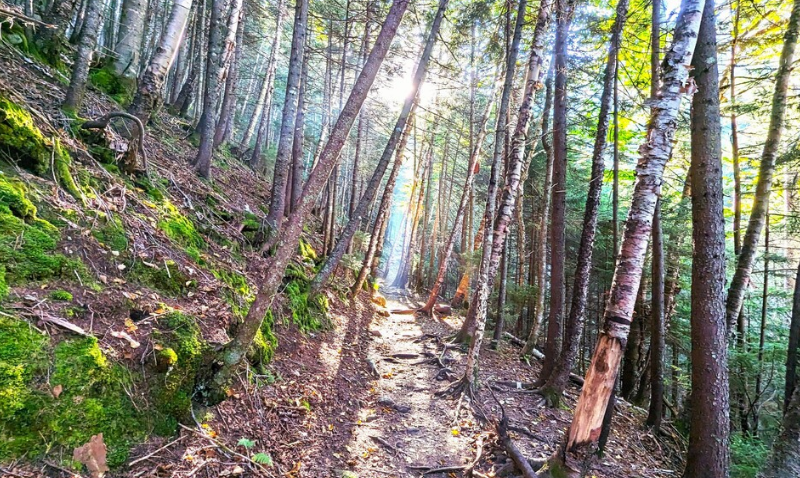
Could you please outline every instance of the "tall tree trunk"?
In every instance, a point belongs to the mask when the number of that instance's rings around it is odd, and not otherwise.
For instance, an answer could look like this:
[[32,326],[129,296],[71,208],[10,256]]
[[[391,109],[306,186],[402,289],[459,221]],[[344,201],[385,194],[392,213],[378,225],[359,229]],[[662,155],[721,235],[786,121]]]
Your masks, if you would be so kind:
[[275,28],[270,53],[268,58],[266,71],[259,92],[259,96],[247,128],[240,144],[240,149],[247,150],[257,127],[258,133],[253,155],[250,160],[250,165],[255,170],[260,172],[263,168],[263,159],[261,155],[261,150],[266,142],[267,130],[269,126],[268,118],[272,102],[272,97],[278,53],[285,15],[284,0],[278,0]]
[[332,253],[327,257],[323,266],[312,281],[311,290],[315,293],[319,292],[322,286],[338,265],[369,207],[376,195],[381,182],[401,138],[426,75],[428,65],[438,34],[447,5],[448,0],[440,0],[436,14],[431,25],[423,51],[416,68],[413,78],[413,86],[405,100],[398,118],[376,168],[371,177],[354,212],[350,217]]
[[800,262],[798,264],[794,287],[792,312],[790,322],[788,348],[786,367],[785,392],[784,411],[787,412],[791,396],[797,388],[797,379],[798,359],[800,359]]
[[521,351],[521,356],[527,356],[533,351],[538,341],[541,327],[544,319],[548,262],[547,254],[549,241],[549,233],[553,162],[554,158],[549,125],[552,112],[554,64],[551,63],[545,83],[545,100],[542,117],[541,138],[542,147],[545,152],[545,172],[542,193],[542,208],[539,227],[539,240],[537,244],[536,280],[537,290],[532,324],[526,342]]
[[[461,306],[469,291],[472,269],[469,264],[465,264],[466,268],[457,286],[457,289],[451,301],[451,307],[459,307]],[[482,220],[473,240],[473,246],[472,253],[477,252],[482,246],[485,222],[486,221]],[[461,330],[454,341],[461,342],[465,342],[472,332],[462,325]]]
[[296,118],[297,102],[307,31],[309,0],[299,0],[296,6],[291,51],[281,126],[278,141],[278,147],[276,156],[272,186],[272,192],[269,213],[267,217],[271,236],[275,235],[280,229],[285,207],[284,203],[288,172],[291,160],[292,142],[294,135],[294,123]]
[[[214,0],[211,18],[205,79],[204,110],[199,128],[200,136],[200,142],[198,153],[193,162],[195,172],[203,178],[210,178],[211,165],[217,119],[217,106],[221,85],[224,80],[226,60],[231,53],[243,0],[231,0],[231,4],[226,0]],[[226,12],[229,16],[229,23],[225,26],[222,21]]]
[[[661,200],[659,199],[656,205],[653,222],[652,242],[651,328],[651,342],[649,358],[650,364],[650,379],[651,395],[646,424],[656,431],[660,429],[664,406],[663,401],[663,358],[665,343],[664,339],[665,331],[664,265],[663,233],[661,223]],[[652,7],[651,30],[651,97],[656,98],[658,94],[659,83],[661,0],[653,0]]]
[[786,109],[788,85],[796,48],[798,35],[800,31],[800,0],[794,0],[787,29],[784,35],[784,43],[779,62],[766,141],[762,153],[753,206],[743,240],[741,252],[737,258],[736,269],[728,291],[726,307],[726,318],[729,329],[733,327],[742,307],[746,288],[750,278],[758,244],[765,221],[771,190],[772,181],[778,149],[783,130]]
[[756,374],[754,403],[753,412],[753,435],[758,436],[760,425],[759,409],[758,402],[762,400],[763,389],[762,384],[764,369],[764,357],[766,333],[769,304],[768,298],[769,294],[770,240],[770,221],[769,207],[767,207],[765,222],[764,258],[762,288],[762,297],[761,312],[759,334],[759,342],[757,352],[757,358],[758,370]]
[[562,397],[579,350],[581,335],[585,318],[591,273],[593,250],[597,227],[604,172],[604,154],[607,143],[609,120],[613,91],[613,84],[616,76],[617,58],[622,33],[627,17],[629,0],[619,0],[616,9],[616,17],[608,50],[608,56],[604,74],[603,89],[592,159],[592,168],[584,214],[583,225],[574,279],[571,306],[564,336],[564,345],[549,377],[539,377],[547,380],[541,390],[550,406],[556,407],[560,405]]
[[544,353],[544,358],[538,381],[542,383],[550,376],[561,352],[562,327],[565,304],[565,223],[566,201],[567,139],[567,58],[569,29],[574,8],[574,0],[559,0],[556,5],[556,18],[557,24],[555,44],[555,70],[553,132],[553,148],[554,152],[551,207],[550,234],[550,293],[547,338]]
[[559,472],[569,478],[581,476],[581,471],[586,469],[597,449],[605,413],[614,387],[631,322],[637,287],[640,281],[651,229],[655,204],[659,194],[663,171],[672,149],[672,140],[677,127],[677,117],[695,46],[704,4],[704,0],[683,0],[670,48],[666,54],[662,75],[662,90],[655,102],[655,110],[648,124],[646,142],[641,145],[636,178],[620,253],[611,287],[609,300],[604,313],[603,328],[577,404],[572,422],[565,437],[565,442],[549,462],[552,474]]
[[[220,111],[220,116],[216,126],[214,137],[214,148],[218,147],[228,140],[230,136],[235,108],[239,65],[243,52],[244,26],[242,22],[245,8],[240,8],[238,12],[231,12],[226,40],[226,50],[230,53],[228,61],[223,60],[227,65],[227,76]],[[238,18],[233,16],[238,14]]]
[[114,48],[114,54],[113,69],[116,74],[131,79],[136,79],[139,73],[140,55],[145,23],[145,16],[148,6],[148,0],[123,0],[119,28],[118,40]]
[[[499,254],[505,237],[506,228],[514,206],[522,160],[514,158],[519,165],[509,169],[499,212],[496,204],[504,149],[504,141],[508,127],[507,119],[522,31],[527,4],[527,0],[519,0],[513,35],[506,60],[505,76],[500,105],[497,114],[497,122],[494,149],[484,217],[485,227],[483,241],[483,249],[478,274],[476,289],[473,293],[468,314],[462,326],[462,333],[471,329],[471,324],[475,324],[472,339],[468,353],[464,376],[451,387],[450,391],[457,393],[464,391],[472,396],[477,375],[477,364],[485,327],[487,306],[493,280],[497,270]],[[533,42],[531,68],[540,69],[541,63],[541,50],[537,50],[537,35],[535,31]],[[543,28],[547,23],[540,13],[537,19],[537,29],[541,34],[539,42],[543,41]],[[527,118],[522,131],[527,133]],[[532,74],[529,83],[539,76]],[[530,116],[530,102],[526,111]],[[538,53],[538,58],[533,58],[533,52]],[[526,84],[526,91],[533,88]],[[497,222],[494,221],[497,210]]]
[[691,166],[693,237],[691,316],[692,362],[691,425],[685,478],[727,478],[729,474],[729,386],[727,366],[727,329],[725,321],[725,229],[721,150],[719,93],[716,30],[716,20],[713,0],[706,0],[693,63],[694,76],[698,89],[693,98],[692,111],[692,162]]
[[63,105],[64,109],[75,111],[79,110],[82,104],[86,89],[90,64],[102,26],[104,10],[104,0],[87,0],[86,14],[87,18],[80,35],[78,47],[74,63],[70,82]]
[[355,83],[347,101],[332,130],[329,138],[320,155],[317,165],[310,174],[297,208],[290,216],[276,243],[276,251],[262,278],[259,289],[244,321],[237,330],[232,340],[224,347],[219,356],[220,363],[212,376],[201,385],[210,387],[205,398],[208,403],[218,402],[225,399],[224,387],[229,383],[237,367],[246,355],[276,295],[288,263],[295,254],[304,224],[337,162],[344,144],[390,46],[408,4],[408,0],[394,0],[366,63]]
[[[140,79],[135,97],[128,112],[136,116],[146,124],[153,113],[159,109],[163,100],[162,91],[167,75],[179,46],[182,40],[193,0],[175,0],[168,23],[161,37],[156,51]],[[198,9],[198,26],[202,30],[203,26],[202,17],[202,9]]]
[[305,112],[307,105],[308,66],[309,63],[310,51],[306,51],[304,55],[300,87],[298,95],[298,105],[296,118],[292,151],[292,163],[291,180],[289,184],[290,194],[287,194],[287,205],[289,213],[293,212],[299,202],[302,192],[302,186],[305,169],[303,160],[305,131]]

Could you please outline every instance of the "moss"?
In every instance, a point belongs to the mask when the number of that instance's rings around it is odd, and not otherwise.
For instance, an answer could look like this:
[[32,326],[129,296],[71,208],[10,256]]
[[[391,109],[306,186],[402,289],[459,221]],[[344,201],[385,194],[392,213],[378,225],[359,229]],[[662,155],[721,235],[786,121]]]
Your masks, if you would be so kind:
[[51,154],[46,141],[40,130],[36,127],[30,114],[18,105],[5,98],[0,97],[0,144],[3,148],[5,154],[20,166],[39,175],[46,173],[49,168]]
[[49,296],[52,300],[71,302],[73,300],[73,296],[70,292],[62,290],[55,290],[50,293]]
[[313,263],[317,262],[318,257],[313,247],[309,242],[301,238],[299,243],[298,250],[299,255],[305,260],[311,261]]
[[107,94],[118,103],[123,106],[127,105],[132,101],[135,90],[135,80],[122,77],[116,74],[109,65],[98,68],[94,68],[90,70],[89,77],[90,82],[94,87]]
[[58,140],[55,140],[53,147],[53,162],[56,176],[58,180],[67,192],[74,197],[85,203],[84,195],[79,186],[75,181],[70,170],[71,158],[68,152],[63,148]]
[[6,270],[4,265],[0,265],[0,301],[4,299],[8,296],[9,292],[9,287],[6,280],[5,274]]
[[36,207],[27,197],[27,190],[23,183],[0,174],[0,263],[5,264],[5,277],[8,284],[12,285],[56,277],[73,279],[76,272],[83,279],[89,280],[90,276],[81,260],[69,258],[61,254],[54,253],[60,236],[58,229],[50,223],[37,217]]
[[159,332],[155,336],[166,358],[174,361],[163,375],[154,376],[154,387],[155,405],[162,418],[157,425],[164,429],[155,428],[158,433],[172,433],[177,425],[177,420],[191,420],[192,396],[198,372],[208,349],[208,344],[203,340],[201,331],[193,317],[178,312],[174,312],[159,318]]
[[123,223],[119,216],[113,215],[105,216],[104,223],[92,229],[92,235],[101,243],[116,251],[126,251],[128,247],[128,240],[126,231]]
[[180,271],[178,267],[174,261],[168,260],[163,264],[155,264],[151,266],[145,264],[138,259],[134,264],[129,273],[130,278],[142,284],[170,295],[175,296],[185,293],[189,288],[195,285],[194,281]]
[[328,302],[326,297],[318,294],[313,298],[309,298],[308,284],[298,280],[293,280],[287,284],[284,292],[288,301],[288,307],[291,311],[292,319],[293,323],[303,332],[310,332],[320,330],[327,321]]
[[169,238],[178,244],[185,247],[189,255],[197,261],[200,257],[200,250],[206,248],[205,241],[196,229],[193,222],[187,217],[181,214],[179,210],[169,202],[165,202],[164,209],[166,213],[164,218],[158,222],[158,228],[162,230]]
[[87,442],[92,435],[102,432],[108,449],[109,466],[118,466],[126,460],[131,446],[145,438],[149,428],[146,414],[139,412],[126,391],[131,389],[135,379],[124,367],[109,362],[93,337],[62,341],[52,349],[52,363],[49,359],[48,339],[34,330],[25,322],[15,319],[0,319],[0,389],[3,396],[0,405],[0,459],[10,459],[24,455],[31,457],[45,453],[54,447],[70,450]]

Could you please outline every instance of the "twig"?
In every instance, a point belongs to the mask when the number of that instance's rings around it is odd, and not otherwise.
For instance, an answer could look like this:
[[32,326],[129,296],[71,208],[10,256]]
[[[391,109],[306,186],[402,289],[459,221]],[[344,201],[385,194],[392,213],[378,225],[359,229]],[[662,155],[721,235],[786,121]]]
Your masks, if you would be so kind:
[[160,452],[171,446],[176,443],[184,439],[187,436],[185,435],[179,437],[171,442],[144,456],[135,460],[131,461],[128,465],[129,468],[136,464],[140,462],[150,458]]
[[23,21],[21,22],[42,26],[46,28],[55,28],[55,25],[49,24],[35,19],[17,12],[0,7],[0,14],[6,15],[17,19]]
[[262,465],[254,461],[250,458],[231,449],[221,442],[210,437],[198,431],[186,426],[182,424],[179,424],[180,427],[190,432],[211,442],[215,445],[227,452],[245,460],[250,464],[254,465],[266,474],[270,476],[274,476]]

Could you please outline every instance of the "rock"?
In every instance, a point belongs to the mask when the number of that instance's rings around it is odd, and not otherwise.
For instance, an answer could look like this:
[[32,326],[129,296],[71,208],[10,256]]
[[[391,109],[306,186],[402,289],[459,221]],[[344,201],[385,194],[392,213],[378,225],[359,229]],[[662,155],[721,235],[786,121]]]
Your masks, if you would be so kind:
[[397,412],[405,414],[411,411],[411,407],[406,405],[397,404],[393,407]]
[[377,404],[381,406],[391,407],[395,407],[395,403],[390,397],[386,396],[382,396],[378,398]]

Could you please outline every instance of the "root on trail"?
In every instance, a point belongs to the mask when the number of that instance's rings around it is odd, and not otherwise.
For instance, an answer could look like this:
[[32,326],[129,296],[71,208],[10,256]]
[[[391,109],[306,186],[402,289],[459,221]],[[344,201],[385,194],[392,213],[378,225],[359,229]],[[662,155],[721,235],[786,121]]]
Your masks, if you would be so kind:
[[500,445],[505,449],[506,453],[514,463],[519,471],[521,471],[524,478],[538,478],[538,476],[531,466],[529,461],[516,446],[508,433],[509,429],[508,418],[502,403],[498,400],[493,391],[490,390],[491,395],[500,408],[501,412],[501,417],[500,421],[495,423],[498,435]]

